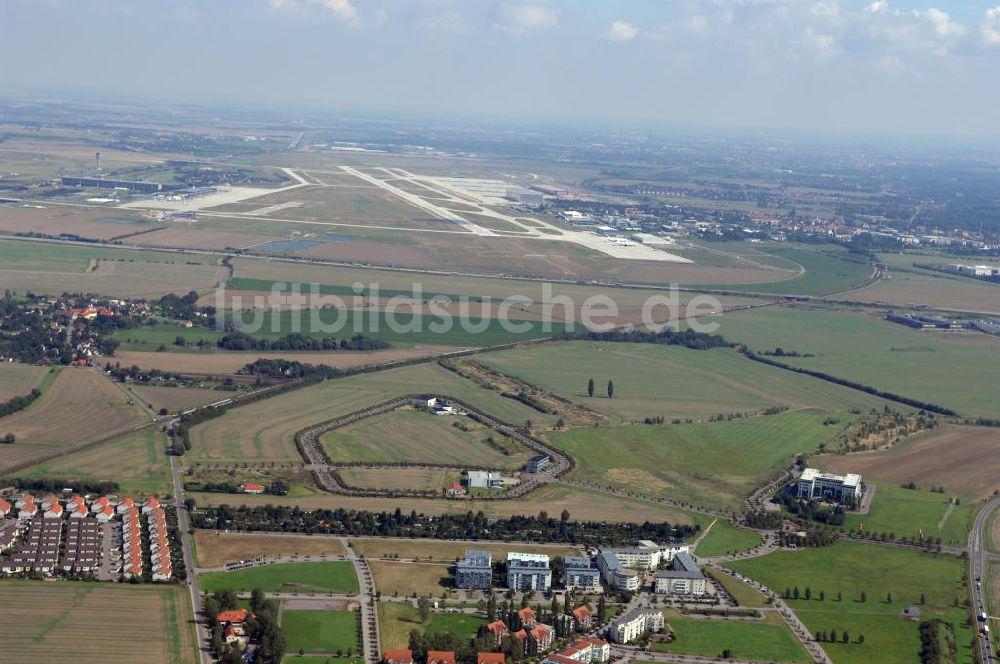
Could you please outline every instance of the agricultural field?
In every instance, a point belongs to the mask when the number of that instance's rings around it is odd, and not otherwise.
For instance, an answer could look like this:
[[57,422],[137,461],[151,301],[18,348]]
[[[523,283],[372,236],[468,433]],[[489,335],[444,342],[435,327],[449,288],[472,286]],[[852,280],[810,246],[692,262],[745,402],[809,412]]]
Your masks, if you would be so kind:
[[678,509],[651,502],[600,493],[563,485],[547,485],[520,499],[496,501],[456,500],[413,498],[381,498],[345,496],[328,494],[301,497],[187,492],[188,496],[194,497],[199,505],[207,506],[226,505],[276,505],[297,506],[303,509],[334,509],[338,508],[375,511],[390,511],[399,508],[407,512],[413,510],[427,515],[458,514],[481,510],[488,516],[504,517],[537,513],[541,505],[551,514],[560,514],[564,509],[570,512],[572,519],[605,521],[616,523],[640,523],[647,520],[681,524],[704,523],[704,517]]
[[703,539],[699,542],[695,552],[698,557],[702,558],[725,555],[752,549],[762,543],[762,537],[756,533],[735,527],[730,522],[723,519],[717,519],[709,529]]
[[39,387],[44,377],[50,370],[44,367],[20,363],[2,362],[0,366],[0,404],[12,398],[29,394],[33,388]]
[[978,333],[921,331],[885,321],[882,313],[863,312],[805,305],[794,305],[781,308],[733,313],[721,318],[719,333],[729,341],[745,343],[756,351],[781,349],[814,356],[780,358],[787,364],[825,372],[835,376],[924,401],[949,407],[966,417],[1000,417],[1000,396],[994,388],[992,377],[1000,371],[1000,338]]
[[435,490],[439,491],[451,483],[460,481],[462,474],[460,470],[456,469],[390,467],[376,468],[347,467],[338,470],[338,474],[348,486],[383,490],[413,490],[424,491]]
[[650,648],[655,652],[673,653],[717,657],[725,650],[730,650],[733,658],[782,662],[810,662],[811,658],[790,630],[774,612],[768,612],[763,620],[716,620],[684,616],[672,609],[664,609],[663,613],[666,621],[665,633],[674,632],[676,639],[668,643],[653,643]]
[[676,498],[681,495],[686,502],[728,510],[738,510],[744,497],[765,480],[792,463],[796,454],[812,452],[839,433],[851,418],[849,414],[840,413],[841,423],[833,425],[826,424],[829,413],[810,411],[790,411],[781,414],[720,422],[697,424],[581,428],[555,435],[552,443],[578,461],[570,476],[589,482],[653,496]]
[[345,369],[367,365],[378,365],[435,355],[457,349],[445,346],[416,345],[412,347],[374,351],[298,352],[253,352],[231,351],[193,352],[116,351],[115,360],[125,366],[138,366],[143,369],[157,369],[167,372],[216,376],[236,373],[247,364],[259,359],[282,359],[304,363],[323,364],[336,368]]
[[[154,664],[196,664],[198,660],[190,601],[182,588],[171,586],[102,584],[77,582],[53,583],[34,581],[5,580],[0,585],[0,609],[5,617],[0,623],[0,636],[6,657],[14,652],[12,661],[25,664],[47,664],[54,661],[72,661],[81,664],[133,664],[136,660],[136,634],[141,634],[142,661]],[[95,616],[100,616],[103,624],[129,627],[125,629],[95,629]]]
[[226,572],[211,572],[198,575],[200,585],[205,592],[213,592],[219,589],[230,589],[240,592],[249,592],[257,586],[268,593],[358,593],[359,586],[352,562],[345,561],[335,562],[305,562],[270,564]]
[[0,240],[0,282],[11,291],[59,294],[66,292],[88,292],[115,297],[156,297],[170,292],[185,293],[191,290],[201,291],[212,288],[226,278],[227,271],[214,258],[152,251],[115,249],[102,246],[81,246],[9,240]]
[[289,652],[303,652],[332,653],[339,651],[357,653],[361,652],[361,625],[360,614],[355,611],[330,611],[286,610],[281,613],[281,624],[286,636]]
[[[798,587],[802,598],[789,600],[789,604],[812,632],[835,630],[850,632],[850,643],[822,644],[837,664],[854,662],[895,664],[913,661],[913,655],[921,649],[917,623],[901,617],[902,608],[917,606],[925,619],[939,617],[955,625],[959,661],[969,661],[972,632],[965,626],[966,612],[962,606],[968,590],[961,581],[967,566],[960,559],[945,555],[936,555],[857,542],[842,541],[827,547],[773,553],[759,558],[729,563],[730,568],[762,583],[779,593]],[[861,633],[866,637],[863,644],[855,642]],[[811,592],[811,599],[803,598],[807,587]],[[823,600],[819,598],[820,591],[826,594]]]
[[[703,418],[719,413],[746,412],[780,406],[840,410],[856,407],[866,409],[883,404],[880,400],[853,390],[751,361],[730,349],[693,350],[684,347],[626,343],[576,341],[545,344],[485,354],[476,357],[476,361],[610,416],[619,422],[661,416],[669,420],[676,418]],[[595,384],[595,397],[587,397],[588,381],[593,377]],[[607,382],[614,380],[614,399],[607,398]],[[744,315],[740,313],[724,317],[723,324],[731,318]]]
[[790,279],[768,283],[734,283],[727,285],[727,289],[745,289],[752,292],[803,295],[825,295],[852,290],[866,283],[873,273],[875,269],[860,257],[851,255],[841,248],[835,247],[828,247],[822,250],[804,246],[798,247],[770,247],[762,250],[802,267],[801,274]]
[[433,613],[426,623],[422,623],[416,608],[412,604],[397,602],[379,602],[378,607],[380,638],[383,648],[405,648],[408,644],[410,631],[414,629],[430,634],[441,632],[449,632],[463,639],[473,637],[480,626],[486,623],[485,619],[478,614],[464,614]]
[[454,578],[447,563],[420,563],[377,561],[369,561],[369,567],[371,568],[377,590],[388,596],[408,596],[414,593],[421,596],[437,596],[444,590],[454,588]]
[[868,533],[893,533],[898,537],[941,538],[944,544],[963,546],[966,542],[969,532],[979,507],[972,501],[962,502],[958,505],[950,504],[955,495],[931,492],[928,487],[922,487],[918,490],[905,489],[895,484],[882,483],[878,486],[868,515],[848,514],[843,528],[852,531],[862,531]]
[[157,428],[148,428],[126,437],[85,450],[69,453],[31,467],[16,476],[23,478],[63,478],[73,480],[109,480],[119,483],[121,493],[134,496],[163,496],[172,492],[166,434]]
[[0,446],[0,469],[23,467],[37,461],[70,451],[85,444],[129,429],[145,421],[146,417],[140,406],[129,406],[127,396],[101,373],[95,370],[79,368],[62,369],[40,398],[27,409],[0,419],[0,431],[13,433],[16,437],[16,444]]
[[223,533],[205,530],[196,530],[194,536],[197,565],[202,568],[214,568],[245,559],[249,556],[269,558],[284,556],[337,556],[347,554],[339,538],[285,534]]
[[553,557],[581,555],[580,549],[571,546],[557,545],[537,545],[523,544],[511,545],[486,541],[466,542],[457,542],[368,538],[350,539],[350,544],[357,555],[372,559],[383,557],[391,557],[406,559],[453,562],[463,557],[466,549],[473,548],[490,552],[495,561],[505,561],[508,552],[513,550],[530,553],[543,553]]
[[548,425],[554,423],[554,417],[541,414],[515,400],[476,388],[472,383],[434,364],[422,364],[326,381],[319,384],[233,409],[225,415],[195,427],[192,432],[192,449],[188,456],[191,461],[288,462],[302,463],[294,442],[294,434],[300,430],[391,398],[424,391],[457,396],[495,416],[514,423],[522,423],[530,418],[535,424]]
[[150,386],[134,385],[129,388],[149,405],[155,412],[165,408],[172,413],[178,412],[228,398],[228,393],[214,390],[183,387]]
[[881,485],[898,485],[912,481],[923,489],[928,489],[932,486],[943,486],[948,493],[970,501],[987,498],[996,490],[998,466],[994,463],[1000,451],[1000,439],[996,428],[943,425],[935,430],[903,441],[884,451],[865,452],[841,456],[820,457],[818,461],[825,468],[838,473],[852,472],[863,474],[866,479]]
[[[867,302],[885,302],[902,308],[912,304],[924,304],[934,308],[1000,314],[1000,289],[996,284],[912,267],[912,262],[940,263],[961,262],[961,259],[932,259],[925,257],[908,257],[899,270],[890,267],[889,277],[875,284],[850,293],[850,300]],[[879,260],[886,260],[886,255],[881,255]]]
[[372,463],[403,462],[466,465],[513,470],[519,469],[532,455],[528,449],[521,454],[505,455],[483,441],[494,432],[466,417],[440,416],[407,408],[391,412],[368,418],[322,435],[320,441],[331,460],[336,463],[368,462]]

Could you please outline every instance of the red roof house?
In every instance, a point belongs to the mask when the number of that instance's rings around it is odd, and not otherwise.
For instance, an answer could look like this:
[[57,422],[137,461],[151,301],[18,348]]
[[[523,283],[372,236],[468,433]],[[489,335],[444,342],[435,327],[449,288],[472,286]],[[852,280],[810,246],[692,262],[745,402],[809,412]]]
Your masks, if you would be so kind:
[[428,651],[427,656],[427,664],[456,664],[455,653],[452,651]]
[[412,650],[408,649],[386,649],[383,660],[384,664],[413,664],[413,659]]

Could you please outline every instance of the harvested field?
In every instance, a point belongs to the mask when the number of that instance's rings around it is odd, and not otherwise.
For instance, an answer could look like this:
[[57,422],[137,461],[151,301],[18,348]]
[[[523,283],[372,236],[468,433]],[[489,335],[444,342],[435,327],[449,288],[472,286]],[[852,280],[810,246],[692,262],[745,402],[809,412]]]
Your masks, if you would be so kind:
[[118,482],[122,492],[136,497],[149,495],[162,497],[172,492],[167,451],[167,439],[165,433],[156,428],[148,428],[123,439],[78,452],[72,452],[32,467],[17,475],[24,478],[64,478],[74,480],[108,480]]
[[891,279],[881,281],[873,285],[851,293],[850,299],[866,302],[884,301],[895,305],[902,306],[912,303],[926,304],[933,307],[991,313],[996,314],[1000,313],[1000,288],[996,284],[964,278],[932,273],[920,273],[891,271]]
[[280,534],[227,533],[204,530],[196,530],[194,537],[197,563],[200,568],[222,567],[227,563],[242,560],[248,557],[311,556],[335,556],[347,554],[340,539],[329,537]]
[[[165,407],[169,412],[176,412],[221,400],[230,397],[230,393],[207,389],[179,387],[149,386],[135,385],[130,389],[150,405],[156,412]],[[131,362],[125,366],[132,366]],[[178,371],[175,367],[172,371]]]
[[324,244],[300,253],[303,257],[334,261],[341,261],[382,264],[401,265],[413,268],[425,268],[432,269],[439,268],[440,264],[421,250],[415,247],[383,242],[354,240],[350,241]]
[[340,368],[382,364],[442,353],[456,349],[448,346],[436,346],[418,345],[414,347],[366,352],[228,352],[224,351],[191,353],[177,352],[163,353],[139,351],[116,351],[115,360],[126,366],[136,365],[144,369],[158,369],[175,373],[209,374],[213,375],[234,373],[242,367],[259,359],[283,359],[315,364],[324,364]]
[[694,523],[702,518],[681,510],[649,502],[604,494],[560,485],[547,485],[521,499],[495,501],[455,500],[411,498],[401,499],[322,495],[303,497],[281,497],[260,495],[204,493],[188,493],[201,505],[241,505],[260,506],[268,504],[294,506],[304,509],[333,509],[337,508],[378,511],[392,511],[398,507],[405,512],[413,510],[427,515],[458,514],[481,510],[488,516],[504,517],[537,513],[541,505],[551,514],[559,514],[564,509],[569,511],[572,519],[603,521],[621,523],[640,523],[648,520],[684,524]]
[[852,472],[861,473],[873,482],[896,483],[914,482],[920,486],[944,486],[949,492],[971,498],[986,498],[1000,487],[1000,436],[995,428],[944,425],[937,431],[898,444],[886,451],[860,453],[823,459],[823,466],[837,473]]
[[139,236],[133,240],[144,245],[180,248],[221,249],[233,248],[241,249],[273,239],[266,236],[247,234],[235,232],[218,232],[202,230],[195,228],[166,228]]
[[37,387],[48,370],[44,367],[19,363],[1,362],[0,367],[0,402],[4,402],[16,396],[23,396],[29,394],[33,388]]
[[350,486],[363,488],[397,490],[435,490],[439,491],[452,482],[458,482],[462,474],[460,470],[453,470],[422,468],[343,468],[338,471],[345,483]]
[[[7,655],[20,664],[47,664],[57,661],[73,662],[77,664],[133,664],[136,660],[136,635],[141,635],[142,661],[154,664],[194,664],[198,661],[189,599],[182,588],[171,586],[102,584],[77,582],[11,581],[0,583],[0,609],[5,617],[0,623],[0,640]],[[102,630],[95,625],[95,616],[100,616],[99,623],[108,627]]]
[[0,232],[13,234],[34,233],[55,237],[63,235],[72,235],[95,240],[106,240],[161,227],[159,223],[133,212],[110,209],[98,209],[59,206],[44,209],[26,208],[0,207]]
[[368,418],[323,434],[319,440],[333,463],[367,462],[374,463],[397,462],[434,463],[478,466],[511,470],[519,469],[532,455],[527,449],[521,454],[505,455],[483,441],[493,431],[465,417],[441,416],[406,408]]
[[494,561],[505,561],[509,551],[546,554],[553,557],[582,554],[580,548],[564,545],[539,545],[521,544],[511,545],[486,541],[463,542],[436,541],[413,539],[405,539],[353,538],[348,541],[356,554],[370,559],[386,557],[453,563],[464,556],[465,550],[471,548],[488,551],[492,554]]
[[506,399],[495,393],[480,390],[469,382],[434,364],[422,364],[331,380],[231,410],[225,415],[193,428],[191,460],[217,460],[301,462],[301,457],[295,446],[293,436],[299,430],[392,398],[420,391],[430,391],[458,396],[496,416],[520,424],[527,419],[549,424],[555,419],[539,413],[511,399]]
[[373,574],[377,590],[386,595],[401,595],[406,596],[415,593],[422,596],[437,596],[444,590],[453,587],[454,579],[448,563],[414,563],[404,562],[370,561],[369,565]]
[[0,468],[8,468],[53,454],[65,453],[88,442],[127,430],[147,420],[140,406],[127,406],[127,396],[97,370],[78,368],[63,369],[42,397],[28,409],[0,420],[0,430],[16,435],[17,444],[0,446]]

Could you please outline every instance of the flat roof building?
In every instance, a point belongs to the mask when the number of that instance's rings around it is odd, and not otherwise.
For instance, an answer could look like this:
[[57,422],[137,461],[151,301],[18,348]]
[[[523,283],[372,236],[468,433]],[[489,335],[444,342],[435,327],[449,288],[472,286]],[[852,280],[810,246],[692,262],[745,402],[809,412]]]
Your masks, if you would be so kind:
[[664,625],[663,615],[660,611],[651,609],[634,609],[614,620],[608,628],[608,636],[611,641],[622,644],[628,643],[635,640],[647,632],[655,632],[663,629]]
[[862,496],[864,489],[861,475],[855,474],[838,475],[830,473],[824,473],[814,468],[806,468],[801,475],[797,487],[797,496],[801,499],[810,499],[817,498],[839,503],[852,503],[858,501]]
[[490,489],[502,487],[503,482],[501,472],[470,470],[467,473],[467,484],[469,488],[485,488]]
[[571,590],[581,590],[585,592],[598,592],[602,590],[599,571],[588,557],[566,556],[564,560],[564,588]]
[[669,569],[657,572],[655,576],[655,592],[660,593],[678,595],[693,595],[700,596],[706,594],[708,586],[705,578],[692,556],[686,552],[679,552],[672,560]]
[[492,583],[492,565],[491,554],[486,551],[471,549],[467,549],[463,560],[459,561],[456,566],[455,586],[460,588],[481,589],[488,589]]
[[517,591],[521,590],[548,591],[551,587],[551,570],[549,566],[549,556],[544,554],[537,554],[514,552],[509,552],[507,558],[507,584],[509,589]]

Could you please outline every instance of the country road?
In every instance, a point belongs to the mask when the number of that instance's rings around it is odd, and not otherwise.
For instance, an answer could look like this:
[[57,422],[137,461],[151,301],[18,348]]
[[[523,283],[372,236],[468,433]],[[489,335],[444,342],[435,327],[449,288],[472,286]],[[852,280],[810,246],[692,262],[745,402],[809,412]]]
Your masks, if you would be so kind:
[[[1000,505],[1000,497],[995,497],[983,506],[977,515],[969,537],[968,549],[970,565],[970,581],[972,585],[972,593],[975,610],[978,615],[988,614],[989,605],[982,586],[983,580],[988,579],[989,562],[993,557],[988,553],[984,535],[985,528],[990,516]],[[994,661],[991,638],[979,638],[979,647],[982,661],[988,663]]]

